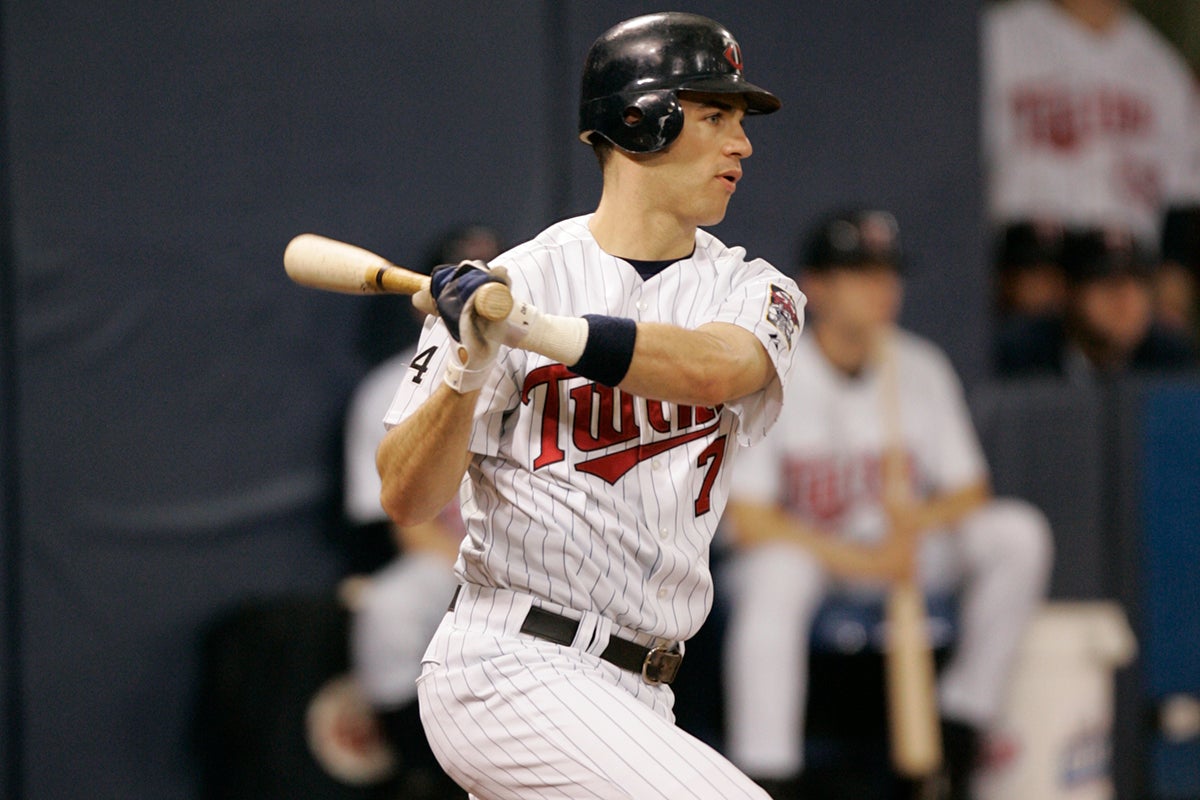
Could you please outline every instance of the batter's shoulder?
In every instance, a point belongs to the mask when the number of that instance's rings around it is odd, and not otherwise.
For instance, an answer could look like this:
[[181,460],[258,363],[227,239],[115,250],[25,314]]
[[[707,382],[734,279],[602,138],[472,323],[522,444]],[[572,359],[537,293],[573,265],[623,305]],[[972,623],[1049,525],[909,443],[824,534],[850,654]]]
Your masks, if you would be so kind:
[[706,231],[697,230],[697,247],[693,258],[699,266],[708,263],[717,274],[737,273],[743,280],[763,277],[777,280],[786,279],[785,275],[765,259],[748,257],[746,249],[741,246],[729,246]]
[[583,262],[592,239],[586,225],[586,217],[578,217],[560,221],[545,229],[534,237],[512,247],[492,260],[491,264],[504,266],[508,271],[515,289],[523,283],[536,285],[542,283],[547,275],[565,270],[577,262]]
[[591,238],[587,225],[588,215],[561,220],[546,228],[532,238],[518,244],[496,257],[492,262],[499,264],[506,261],[536,259],[541,255],[561,251]]

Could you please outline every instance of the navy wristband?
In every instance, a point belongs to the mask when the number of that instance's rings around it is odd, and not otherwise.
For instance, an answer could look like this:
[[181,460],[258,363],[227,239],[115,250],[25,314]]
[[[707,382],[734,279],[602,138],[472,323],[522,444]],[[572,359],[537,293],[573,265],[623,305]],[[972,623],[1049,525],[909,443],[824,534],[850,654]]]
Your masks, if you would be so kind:
[[588,337],[581,358],[569,368],[577,374],[607,386],[616,386],[625,378],[632,361],[638,325],[633,319],[603,315],[589,314],[582,317],[588,321]]

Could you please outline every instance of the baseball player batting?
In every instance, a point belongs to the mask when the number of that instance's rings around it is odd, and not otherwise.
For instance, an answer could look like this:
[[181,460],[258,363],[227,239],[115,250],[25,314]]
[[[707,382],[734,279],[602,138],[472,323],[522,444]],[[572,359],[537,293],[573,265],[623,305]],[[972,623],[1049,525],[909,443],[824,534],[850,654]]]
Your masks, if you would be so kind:
[[[743,128],[744,117],[778,110],[779,99],[744,78],[742,50],[729,31],[711,19],[685,13],[659,13],[628,20],[603,33],[587,54],[582,83],[579,136],[595,149],[603,174],[603,192],[594,213],[562,221],[497,258],[493,267],[471,262],[435,269],[428,295],[441,318],[427,320],[414,358],[384,421],[391,427],[378,452],[383,506],[398,524],[411,525],[431,517],[458,491],[467,532],[454,567],[460,584],[425,655],[418,690],[424,728],[443,769],[476,798],[767,798],[765,792],[713,749],[674,726],[672,681],[684,657],[684,644],[703,624],[714,598],[708,551],[726,498],[738,448],[762,438],[778,415],[802,321],[804,299],[794,282],[768,264],[698,229],[721,222],[753,148]],[[473,312],[472,294],[490,281],[510,284],[515,309],[506,320],[491,322]]]

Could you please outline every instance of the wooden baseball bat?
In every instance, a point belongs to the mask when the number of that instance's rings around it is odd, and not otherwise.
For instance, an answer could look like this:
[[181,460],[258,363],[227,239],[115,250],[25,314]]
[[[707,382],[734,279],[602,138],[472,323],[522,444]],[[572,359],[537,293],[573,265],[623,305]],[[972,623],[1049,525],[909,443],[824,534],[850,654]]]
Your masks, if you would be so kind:
[[937,705],[934,663],[928,637],[926,608],[921,587],[912,580],[896,583],[889,591],[886,608],[889,642],[887,652],[887,693],[889,704],[891,759],[898,773],[911,778],[921,778],[934,775],[942,764],[942,748]]
[[[284,251],[284,266],[289,277],[298,284],[327,291],[352,294],[396,293],[411,295],[429,287],[429,276],[405,269],[366,249],[311,233],[294,236]],[[514,304],[508,287],[500,283],[489,283],[479,288],[473,295],[475,309],[483,317],[490,320],[506,319]]]
[[[943,754],[937,703],[935,668],[929,635],[925,600],[914,565],[907,578],[893,583],[889,591],[885,608],[887,636],[885,655],[886,693],[888,700],[891,760],[898,773],[911,778],[927,778],[941,767]],[[881,360],[885,445],[882,479],[885,496],[895,502],[911,502],[912,488],[900,422],[900,404],[894,350],[889,336],[882,344]]]

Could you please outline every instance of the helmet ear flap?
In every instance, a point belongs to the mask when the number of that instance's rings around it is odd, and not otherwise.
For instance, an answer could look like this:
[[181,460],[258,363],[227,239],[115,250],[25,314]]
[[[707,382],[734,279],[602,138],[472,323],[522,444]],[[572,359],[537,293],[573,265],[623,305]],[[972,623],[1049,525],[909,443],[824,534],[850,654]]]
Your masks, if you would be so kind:
[[682,130],[684,118],[683,111],[674,91],[661,91],[635,94],[623,93],[610,96],[595,102],[601,108],[594,108],[594,133],[598,133],[624,151],[636,153],[649,153],[663,149],[678,137]]

